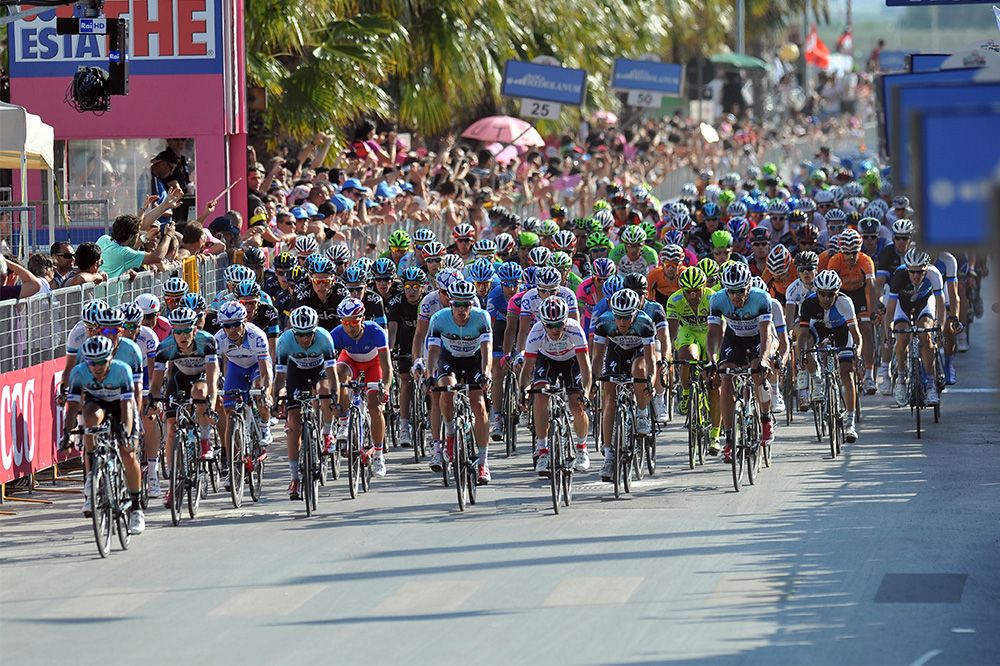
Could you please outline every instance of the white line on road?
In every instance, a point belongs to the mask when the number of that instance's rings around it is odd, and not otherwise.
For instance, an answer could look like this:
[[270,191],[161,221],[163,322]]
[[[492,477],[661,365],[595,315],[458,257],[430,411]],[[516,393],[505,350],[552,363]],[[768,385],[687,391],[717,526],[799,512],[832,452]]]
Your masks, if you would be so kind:
[[945,390],[946,394],[958,393],[969,394],[991,394],[1000,393],[1000,388],[994,387],[968,388],[954,388],[950,387]]
[[942,650],[938,649],[928,651],[928,652],[912,663],[911,666],[924,666],[935,657],[940,654],[941,654]]
[[294,586],[277,586],[253,588],[242,591],[228,598],[211,611],[209,615],[218,616],[249,617],[272,617],[289,615],[326,587],[325,585],[296,585]]
[[472,581],[426,581],[406,583],[392,595],[385,599],[375,608],[376,612],[388,614],[438,613],[454,611],[460,606],[480,588],[481,583]]
[[107,618],[126,617],[151,600],[161,595],[166,590],[160,589],[147,589],[107,588],[87,591],[56,606],[46,613],[46,617],[57,618],[90,617]]
[[547,607],[605,605],[620,605],[625,604],[644,579],[640,576],[628,577],[582,577],[563,580],[556,586],[543,603]]

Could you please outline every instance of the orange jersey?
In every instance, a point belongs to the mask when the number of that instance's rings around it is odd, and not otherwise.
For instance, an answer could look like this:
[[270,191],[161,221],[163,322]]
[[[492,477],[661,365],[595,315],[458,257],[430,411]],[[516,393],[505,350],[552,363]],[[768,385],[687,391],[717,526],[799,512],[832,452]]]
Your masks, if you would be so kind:
[[670,296],[679,289],[679,276],[685,268],[682,264],[677,269],[676,277],[672,280],[665,276],[663,266],[658,266],[650,270],[647,276],[648,286],[647,293],[647,297],[662,303],[665,303]]
[[788,286],[796,279],[795,270],[790,270],[781,280],[772,274],[769,269],[765,269],[760,277],[768,286],[771,296],[778,298],[783,299]]
[[826,268],[834,271],[840,276],[842,283],[842,290],[846,292],[853,292],[865,287],[866,279],[874,279],[875,273],[874,262],[866,253],[860,252],[854,265],[849,267],[846,256],[842,253],[837,253],[830,258]]
[[828,249],[820,253],[818,257],[819,260],[817,272],[827,269],[829,262],[831,258],[835,253]]

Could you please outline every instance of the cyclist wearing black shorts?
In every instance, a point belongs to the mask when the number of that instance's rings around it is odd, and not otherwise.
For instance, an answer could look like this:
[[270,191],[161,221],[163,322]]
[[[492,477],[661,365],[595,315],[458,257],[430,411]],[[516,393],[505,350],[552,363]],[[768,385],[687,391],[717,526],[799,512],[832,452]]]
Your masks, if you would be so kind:
[[410,372],[413,364],[412,347],[416,329],[419,307],[427,287],[426,276],[420,268],[414,266],[404,269],[399,289],[390,295],[387,304],[388,332],[390,348],[397,362],[400,385],[400,444],[404,446],[412,445],[412,435],[409,418],[410,401],[413,395],[413,382]]
[[308,257],[305,267],[308,274],[308,284],[299,286],[293,299],[294,309],[304,306],[310,307],[316,312],[320,326],[331,332],[341,323],[337,313],[337,309],[341,301],[348,296],[347,288],[334,275],[334,269],[333,262],[323,255],[313,254]]

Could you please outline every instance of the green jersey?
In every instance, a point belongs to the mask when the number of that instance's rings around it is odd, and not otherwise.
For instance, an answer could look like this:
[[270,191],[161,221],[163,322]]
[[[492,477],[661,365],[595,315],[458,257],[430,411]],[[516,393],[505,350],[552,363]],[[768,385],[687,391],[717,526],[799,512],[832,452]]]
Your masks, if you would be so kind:
[[696,309],[692,309],[684,295],[684,290],[678,290],[669,297],[665,310],[668,320],[674,320],[679,322],[681,331],[685,331],[699,335],[707,334],[708,326],[709,302],[714,292],[706,288]]

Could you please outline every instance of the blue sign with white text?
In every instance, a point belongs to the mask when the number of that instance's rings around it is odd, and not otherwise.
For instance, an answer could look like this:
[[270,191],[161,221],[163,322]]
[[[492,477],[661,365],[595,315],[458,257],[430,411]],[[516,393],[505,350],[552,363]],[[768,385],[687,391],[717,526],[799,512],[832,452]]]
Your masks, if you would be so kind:
[[897,51],[881,51],[879,57],[879,71],[884,73],[891,72],[902,72],[906,71],[906,53],[903,51]]
[[898,116],[893,120],[893,136],[890,137],[893,157],[893,182],[901,187],[908,188],[912,182],[911,163],[914,148],[910,139],[911,124],[916,111],[954,109],[979,106],[1000,102],[1000,82],[982,83],[956,83],[955,82],[914,85],[899,85],[894,90],[894,107]]
[[682,65],[675,64],[617,58],[614,62],[611,88],[621,90],[640,90],[654,92],[670,96],[681,96],[684,69]]
[[505,64],[501,94],[511,97],[525,98],[571,105],[581,105],[584,99],[586,86],[586,71],[581,69],[573,69],[514,60],[507,60]]
[[917,114],[913,134],[920,152],[914,158],[920,161],[917,173],[920,228],[926,246],[956,249],[983,248],[993,239],[990,221],[992,185],[1000,178],[1000,106],[968,110],[930,110]]
[[881,140],[884,151],[887,155],[891,155],[890,141],[893,134],[892,122],[898,117],[893,107],[893,101],[892,88],[898,85],[906,84],[927,83],[942,81],[957,81],[962,82],[971,81],[977,72],[978,68],[961,68],[931,72],[886,74],[880,75],[877,88],[881,110],[879,117],[881,128]]
[[944,54],[915,53],[910,55],[910,64],[909,71],[912,73],[934,71],[939,70],[942,64],[951,54]]

